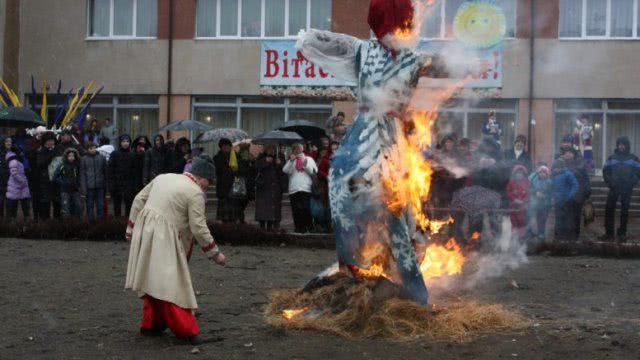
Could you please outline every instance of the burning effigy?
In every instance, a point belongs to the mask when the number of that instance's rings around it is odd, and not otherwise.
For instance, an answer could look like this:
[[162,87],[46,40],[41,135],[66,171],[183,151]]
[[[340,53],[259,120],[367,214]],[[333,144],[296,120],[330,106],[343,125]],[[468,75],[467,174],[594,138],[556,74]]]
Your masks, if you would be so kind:
[[[432,91],[426,99],[414,96],[420,76],[437,76],[442,61],[415,51],[422,21],[434,1],[402,0],[371,0],[368,21],[378,40],[367,41],[326,31],[311,30],[300,34],[297,47],[307,60],[327,70],[334,76],[357,83],[358,112],[337,152],[333,155],[329,180],[329,191],[338,262],[313,279],[301,290],[275,291],[266,312],[267,321],[276,326],[327,331],[347,337],[366,337],[379,336],[396,339],[407,339],[424,336],[464,339],[473,334],[521,327],[525,322],[521,316],[499,305],[488,305],[452,297],[446,303],[435,305],[430,301],[427,285],[462,274],[469,252],[455,239],[439,233],[454,219],[435,219],[425,207],[430,191],[435,159],[429,156],[435,136],[434,129],[440,106],[452,97],[465,81],[454,82],[448,87]],[[504,31],[504,24],[495,24],[501,17],[491,13],[491,7],[500,14],[500,9],[487,3],[474,15],[467,7],[457,25],[459,32],[481,31],[484,46],[496,39],[495,32]],[[474,36],[466,36],[467,41],[474,41]],[[475,24],[475,15],[483,24]],[[415,106],[419,101],[421,110]]]

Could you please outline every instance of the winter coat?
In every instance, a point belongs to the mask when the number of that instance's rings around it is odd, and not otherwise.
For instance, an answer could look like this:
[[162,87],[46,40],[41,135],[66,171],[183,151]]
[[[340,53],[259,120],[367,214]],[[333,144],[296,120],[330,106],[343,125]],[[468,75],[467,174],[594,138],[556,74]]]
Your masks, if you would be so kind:
[[526,151],[522,151],[522,152],[516,159],[515,149],[509,149],[504,152],[504,160],[509,161],[511,166],[518,164],[525,166],[527,173],[531,172],[532,165],[532,161],[529,155]]
[[149,183],[151,181],[157,176],[167,172],[168,153],[163,143],[159,148],[155,145],[155,138],[154,140],[154,146],[148,150],[145,155],[144,163],[143,180],[145,184]]
[[517,207],[521,207],[525,206],[529,199],[529,180],[525,178],[521,180],[516,180],[514,179],[510,180],[507,186],[507,197],[512,205],[513,204],[520,203]]
[[7,199],[16,200],[29,199],[31,196],[28,182],[24,166],[18,156],[13,152],[9,151],[6,155],[6,160],[8,164],[10,174],[7,185],[6,195]]
[[254,161],[248,158],[243,159],[241,155],[242,154],[238,154],[238,170],[234,175],[239,178],[244,178],[247,192],[247,200],[255,200],[255,178],[256,174]]
[[[542,179],[538,173],[535,172],[529,176],[529,207],[530,211],[536,211],[542,209],[550,208],[551,204],[551,199],[553,187],[553,181],[551,177],[545,178],[547,179]],[[542,196],[538,196],[539,192]]]
[[174,150],[170,152],[168,163],[169,165],[168,172],[176,173],[177,174],[182,174],[187,163],[187,158],[186,160],[185,155],[189,155],[189,153],[182,152],[182,145],[186,144],[190,144],[189,140],[185,138],[181,138],[176,141]]
[[[6,151],[3,147],[1,151],[0,149],[0,191],[4,191],[6,190],[10,174],[9,169],[8,163],[6,159],[7,153]],[[1,142],[0,145],[4,145]]]
[[[146,151],[148,151],[150,144],[146,136],[139,136],[134,140],[132,149],[133,155],[133,176],[132,180],[133,184],[133,192],[138,193],[144,186],[144,167],[145,163]],[[141,139],[145,141],[146,145],[143,152],[138,150],[138,144]]]
[[111,193],[115,192],[120,193],[133,194],[135,187],[135,182],[134,167],[135,157],[130,148],[124,149],[120,146],[118,150],[112,153],[108,164],[108,188]]
[[231,191],[233,184],[234,173],[229,166],[229,162],[230,154],[219,151],[213,159],[215,164],[216,174],[216,195],[218,199],[226,199]]
[[105,158],[107,162],[109,162],[111,154],[115,151],[115,147],[109,144],[108,145],[104,145],[97,148],[98,152]]
[[186,175],[164,174],[157,177],[136,196],[130,212],[129,223],[133,225],[125,288],[135,290],[139,296],[148,295],[171,303],[186,309],[197,309],[197,301],[192,285],[188,262],[191,253],[199,252],[198,247],[210,258],[218,254],[218,249],[207,225],[205,206],[205,195],[200,187]]
[[[603,177],[605,182],[609,187],[613,191],[624,194],[630,194],[640,179],[640,161],[636,155],[630,153],[630,143],[627,137],[622,137],[617,140],[615,153],[609,157],[603,168]],[[626,151],[620,152],[617,148],[619,144],[626,144]]]
[[55,201],[59,201],[59,191],[57,183],[50,178],[49,173],[49,166],[50,164],[56,156],[55,149],[50,150],[43,146],[37,153],[36,158],[36,166],[39,178],[40,192],[40,201],[44,202]]
[[577,180],[574,175],[571,171],[567,169],[563,169],[558,173],[554,173],[552,177],[553,183],[553,198],[556,204],[560,204],[564,203],[568,201],[574,200],[579,190],[579,185]]
[[304,192],[311,193],[311,189],[313,181],[312,176],[316,174],[318,170],[315,162],[311,157],[305,156],[304,161],[304,170],[299,172],[296,168],[296,160],[288,160],[283,168],[283,172],[289,176],[289,187],[288,185],[289,194],[293,194],[297,192]]
[[277,165],[274,160],[270,163],[266,161],[266,155],[262,154],[256,161],[256,174],[255,208],[256,206],[255,217],[256,221],[281,221],[281,215],[282,194],[283,192],[281,179],[283,174],[282,171],[283,163]]
[[80,188],[82,193],[86,193],[88,189],[102,189],[106,188],[107,182],[107,161],[99,152],[94,155],[89,154],[82,158],[81,163],[81,171],[80,173],[81,177],[80,181],[81,185]]
[[578,191],[574,200],[579,203],[584,203],[591,195],[591,187],[590,178],[583,159],[581,158],[566,162],[566,166],[574,175],[579,185]]
[[[80,160],[78,152],[74,148],[69,148],[63,152],[63,162],[56,171],[54,179],[60,187],[60,192],[68,193],[77,192],[80,190]],[[67,159],[68,153],[75,152],[76,157],[73,163],[70,163]]]

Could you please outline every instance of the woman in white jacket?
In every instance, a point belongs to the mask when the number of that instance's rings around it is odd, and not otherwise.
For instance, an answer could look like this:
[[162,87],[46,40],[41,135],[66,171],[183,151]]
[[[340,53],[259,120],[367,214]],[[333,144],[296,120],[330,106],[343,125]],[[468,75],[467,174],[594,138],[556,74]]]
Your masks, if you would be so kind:
[[313,177],[317,172],[317,167],[313,158],[306,156],[303,152],[303,146],[295,143],[292,147],[292,152],[287,162],[283,168],[283,172],[289,176],[289,193],[295,229],[296,233],[304,233],[309,232],[312,228],[312,221],[310,207],[311,190],[313,181]]

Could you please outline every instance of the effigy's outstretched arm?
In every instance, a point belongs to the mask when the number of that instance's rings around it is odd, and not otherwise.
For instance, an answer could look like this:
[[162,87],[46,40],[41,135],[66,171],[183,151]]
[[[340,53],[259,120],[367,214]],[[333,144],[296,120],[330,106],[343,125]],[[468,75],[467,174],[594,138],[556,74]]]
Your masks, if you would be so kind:
[[307,60],[322,68],[341,80],[353,82],[357,81],[357,71],[360,64],[356,64],[356,60],[359,47],[365,42],[352,36],[325,31],[312,29],[308,31],[301,31],[298,36],[296,47],[303,55]]

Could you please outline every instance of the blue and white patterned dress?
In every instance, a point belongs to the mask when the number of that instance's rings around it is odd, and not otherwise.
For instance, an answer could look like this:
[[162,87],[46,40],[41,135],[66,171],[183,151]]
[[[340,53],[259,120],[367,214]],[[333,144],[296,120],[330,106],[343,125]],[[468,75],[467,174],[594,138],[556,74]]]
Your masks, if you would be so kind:
[[428,294],[417,261],[412,240],[415,227],[408,210],[404,211],[404,215],[396,216],[390,212],[385,203],[382,176],[385,161],[389,161],[398,136],[402,136],[402,120],[390,114],[402,114],[406,104],[417,84],[418,74],[423,65],[422,57],[412,51],[404,50],[397,52],[395,57],[376,41],[364,41],[341,34],[313,30],[300,36],[298,48],[308,60],[323,68],[337,77],[356,82],[359,110],[332,159],[329,181],[330,202],[335,233],[338,258],[341,264],[367,268],[372,264],[361,255],[373,248],[384,248],[391,252],[392,258],[387,270],[394,274],[394,280],[402,284],[405,295],[422,304],[428,303]]

